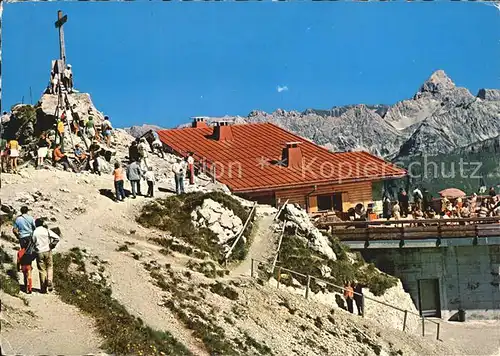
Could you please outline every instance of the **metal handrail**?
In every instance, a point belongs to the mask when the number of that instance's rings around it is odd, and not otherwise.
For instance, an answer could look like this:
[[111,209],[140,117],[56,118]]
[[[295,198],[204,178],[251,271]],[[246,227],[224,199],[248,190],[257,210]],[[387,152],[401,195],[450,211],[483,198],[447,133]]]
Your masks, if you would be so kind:
[[[431,319],[427,319],[419,314],[408,310],[400,308],[382,301],[377,300],[373,298],[365,296],[364,294],[358,293],[353,291],[353,294],[361,296],[363,301],[363,306],[365,300],[370,300],[383,305],[402,312],[404,313],[403,326],[403,331],[407,330],[406,329],[407,315],[411,314],[418,317],[422,319],[422,336],[425,336],[425,322],[426,320],[436,324],[437,333],[436,335],[436,339],[439,340],[440,332],[440,323]],[[277,288],[279,288],[281,277],[281,272],[283,271],[300,276],[307,278],[307,281],[305,294],[305,298],[308,299],[309,292],[310,286],[310,281],[315,279],[317,283],[318,282],[326,284],[343,291],[347,291],[345,287],[336,285],[330,282],[314,276],[307,275],[285,268],[281,266],[278,266]],[[270,265],[267,262],[252,258],[251,261],[251,275],[253,279],[254,273],[254,261],[258,262],[264,265]],[[363,312],[362,316],[365,317],[365,312],[363,307]],[[273,276],[274,274],[274,268],[273,270]]]
[[286,221],[287,220],[283,221],[283,225],[280,234],[278,245],[275,256],[273,260],[273,262],[271,270],[274,275],[275,264],[276,265],[280,250],[283,238],[286,225]]
[[287,199],[284,204],[282,204],[280,208],[278,210],[273,219],[274,222],[279,216],[283,210],[286,205],[288,204],[289,200],[290,199]]
[[244,232],[246,229],[248,224],[251,219],[254,212],[257,206],[257,202],[254,202],[254,204],[251,210],[245,223],[240,231],[237,236],[233,244],[228,251],[225,256],[225,260],[227,260],[229,257],[240,238],[242,237]]

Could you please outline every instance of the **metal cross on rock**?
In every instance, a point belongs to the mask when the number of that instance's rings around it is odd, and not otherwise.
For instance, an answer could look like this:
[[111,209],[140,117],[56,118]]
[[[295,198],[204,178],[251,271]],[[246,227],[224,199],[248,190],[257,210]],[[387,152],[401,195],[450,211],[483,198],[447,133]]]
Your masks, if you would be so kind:
[[62,12],[60,9],[58,12],[58,19],[55,23],[55,27],[59,29],[59,37],[60,55],[60,59],[62,60],[64,67],[66,64],[66,58],[64,40],[64,35],[63,26],[67,21],[67,15],[62,16]]

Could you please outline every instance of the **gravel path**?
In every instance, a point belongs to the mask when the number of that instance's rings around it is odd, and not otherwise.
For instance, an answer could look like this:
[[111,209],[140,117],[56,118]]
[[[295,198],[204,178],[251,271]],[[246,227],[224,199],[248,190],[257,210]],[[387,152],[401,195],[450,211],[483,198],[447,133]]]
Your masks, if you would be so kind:
[[258,227],[248,253],[246,259],[243,261],[235,268],[230,272],[230,277],[235,277],[244,275],[249,276],[251,275],[251,264],[252,258],[265,261],[274,255],[276,248],[275,243],[276,235],[272,230],[274,215],[264,216],[257,221]]

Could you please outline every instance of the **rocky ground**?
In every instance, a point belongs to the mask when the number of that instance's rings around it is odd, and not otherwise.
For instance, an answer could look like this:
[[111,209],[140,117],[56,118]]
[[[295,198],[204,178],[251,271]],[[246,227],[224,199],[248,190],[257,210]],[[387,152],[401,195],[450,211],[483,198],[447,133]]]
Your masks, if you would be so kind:
[[[135,220],[142,206],[152,200],[142,197],[122,203],[115,202],[109,197],[114,183],[110,174],[99,176],[84,173],[76,174],[52,169],[35,170],[28,166],[18,175],[2,174],[2,204],[7,204],[18,210],[22,205],[29,204],[35,217],[47,217],[50,227],[59,227],[63,237],[55,251],[64,253],[75,247],[83,250],[89,276],[93,282],[103,283],[111,288],[112,296],[132,314],[154,329],[167,332],[195,355],[223,354],[326,355],[344,354],[353,355],[451,355],[464,353],[447,342],[437,342],[421,338],[416,333],[400,331],[394,317],[388,317],[388,312],[367,303],[367,319],[346,313],[324,295],[314,294],[309,302],[289,288],[276,288],[270,283],[249,277],[249,257],[267,260],[274,256],[277,234],[273,220],[272,209],[260,206],[249,256],[242,264],[228,264],[229,273],[213,261],[162,248],[152,238],[173,238],[163,231],[142,227]],[[31,295],[20,294],[26,303],[2,292],[2,351],[7,354],[54,354],[79,355],[99,352],[104,339],[94,325],[98,321],[61,300],[57,294],[42,295],[35,292]],[[157,198],[172,195],[173,179],[170,173],[171,156],[164,159],[152,156],[151,161],[158,175]],[[2,248],[14,257],[16,247],[8,224],[2,227]],[[125,159],[128,135],[119,132],[116,142],[117,160]],[[224,189],[204,180],[190,190]],[[398,285],[395,292],[386,294],[392,298],[404,298],[404,293]],[[237,220],[225,213],[233,226]],[[34,288],[39,286],[35,268]],[[223,211],[213,219],[222,220]],[[229,230],[230,222],[224,221],[225,229]]]

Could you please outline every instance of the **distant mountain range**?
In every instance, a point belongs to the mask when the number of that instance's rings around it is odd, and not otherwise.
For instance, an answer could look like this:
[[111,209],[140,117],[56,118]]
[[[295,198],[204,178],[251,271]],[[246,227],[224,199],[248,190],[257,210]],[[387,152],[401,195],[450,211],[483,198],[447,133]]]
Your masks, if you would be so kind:
[[[270,113],[254,110],[247,117],[233,116],[210,118],[209,121],[223,120],[232,120],[236,123],[271,122],[329,149],[335,151],[366,150],[385,158],[394,160],[423,154],[432,155],[451,153],[461,148],[474,147],[481,149],[481,142],[496,138],[500,133],[500,89],[481,89],[475,97],[465,88],[457,87],[443,70],[437,70],[422,85],[413,98],[401,101],[393,105],[371,105],[359,104],[334,107],[329,110],[308,109],[303,112],[279,110]],[[136,135],[152,127],[144,124],[140,127],[135,126],[128,129],[131,134]]]

